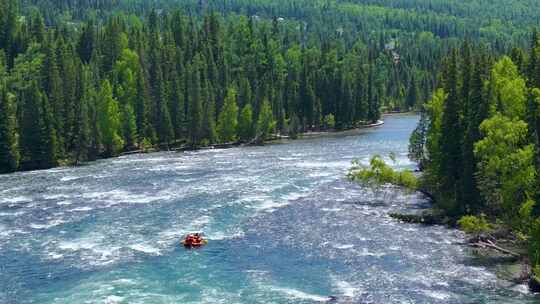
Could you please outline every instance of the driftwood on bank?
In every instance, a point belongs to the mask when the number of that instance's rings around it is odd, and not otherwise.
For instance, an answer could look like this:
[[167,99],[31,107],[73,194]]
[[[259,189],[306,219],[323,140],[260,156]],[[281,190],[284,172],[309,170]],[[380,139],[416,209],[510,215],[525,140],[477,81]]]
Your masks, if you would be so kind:
[[500,252],[506,254],[510,255],[514,257],[521,257],[521,254],[515,252],[508,249],[503,248],[495,244],[492,240],[485,238],[479,238],[474,242],[470,243],[470,246],[480,248],[486,248],[495,250]]

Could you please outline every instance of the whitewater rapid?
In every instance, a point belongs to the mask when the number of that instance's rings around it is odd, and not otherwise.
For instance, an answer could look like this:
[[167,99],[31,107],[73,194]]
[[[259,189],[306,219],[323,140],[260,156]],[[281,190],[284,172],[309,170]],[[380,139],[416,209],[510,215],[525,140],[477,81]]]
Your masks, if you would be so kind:
[[[210,150],[184,153],[165,152],[103,160],[80,167],[21,173],[0,176],[0,303],[324,303],[334,296],[337,303],[534,303],[535,299],[522,288],[503,289],[494,274],[484,266],[475,264],[466,248],[460,245],[464,237],[459,232],[441,227],[426,227],[399,223],[388,216],[391,211],[415,212],[428,206],[426,199],[418,194],[405,193],[392,187],[373,191],[347,181],[345,176],[353,158],[367,164],[370,157],[378,153],[388,159],[389,152],[396,153],[396,168],[414,168],[407,156],[408,137],[419,118],[412,115],[386,116],[386,125],[346,136],[338,135],[258,147]],[[210,242],[201,250],[186,250],[178,244],[186,232],[203,231]]]

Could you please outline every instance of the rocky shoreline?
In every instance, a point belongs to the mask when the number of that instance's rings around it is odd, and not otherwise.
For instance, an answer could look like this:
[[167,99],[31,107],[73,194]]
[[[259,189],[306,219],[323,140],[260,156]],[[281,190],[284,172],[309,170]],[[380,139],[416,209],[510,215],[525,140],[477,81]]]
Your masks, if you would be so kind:
[[[532,275],[532,271],[529,265],[526,246],[514,235],[508,230],[500,229],[492,232],[492,233],[473,236],[459,244],[467,247],[473,257],[472,262],[491,269],[504,284],[506,287],[511,288],[517,285],[527,285],[531,292],[540,292],[540,279]],[[427,225],[425,226],[440,225],[446,226],[452,229],[457,229],[456,224],[456,220],[447,216],[441,211],[431,208],[415,214],[390,213],[389,216],[395,219],[405,223]]]

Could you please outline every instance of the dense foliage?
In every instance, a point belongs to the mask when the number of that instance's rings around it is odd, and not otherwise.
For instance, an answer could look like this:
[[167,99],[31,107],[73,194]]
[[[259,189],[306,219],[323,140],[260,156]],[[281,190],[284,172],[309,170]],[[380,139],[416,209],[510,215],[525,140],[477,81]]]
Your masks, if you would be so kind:
[[[528,50],[517,48],[511,51],[510,56],[503,56],[497,59],[484,49],[472,47],[466,43],[458,50],[454,50],[445,61],[440,87],[425,106],[420,122],[411,139],[410,154],[414,160],[419,161],[424,172],[419,185],[435,196],[437,206],[455,217],[484,214],[491,220],[495,219],[529,241],[531,261],[533,268],[540,263],[540,234],[540,204],[540,123],[540,41],[535,31]],[[477,222],[478,218],[467,216],[459,222],[469,230],[480,229],[484,224]]]
[[296,137],[300,132],[323,129],[344,129],[378,120],[382,111],[401,111],[419,108],[436,86],[441,57],[466,37],[481,42],[494,53],[504,53],[510,45],[523,43],[529,25],[536,22],[539,13],[524,1],[490,1],[411,1],[389,0],[351,1],[324,0],[306,1],[231,0],[223,1],[177,0],[54,1],[40,0],[0,0],[0,140],[0,172],[52,167],[67,162],[78,162],[116,155],[124,151],[141,149],[207,145],[221,142],[263,140],[275,134],[285,134]]

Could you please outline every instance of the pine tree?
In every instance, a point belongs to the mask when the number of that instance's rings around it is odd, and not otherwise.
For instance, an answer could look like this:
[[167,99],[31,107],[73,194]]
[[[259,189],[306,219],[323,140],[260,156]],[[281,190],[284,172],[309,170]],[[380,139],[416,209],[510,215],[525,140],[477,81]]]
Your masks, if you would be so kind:
[[95,36],[96,36],[95,32],[94,23],[91,18],[84,26],[77,45],[77,52],[81,60],[85,63],[89,63],[93,54],[95,45]]
[[288,134],[292,139],[296,139],[301,131],[300,121],[297,115],[295,114],[294,113],[290,119],[288,126]]
[[32,82],[28,88],[22,92],[22,117],[20,129],[21,129],[21,152],[23,169],[37,169],[41,163],[42,154],[40,149],[42,148],[41,144],[41,131],[42,123],[41,108],[42,95],[39,91],[36,83]]
[[[448,194],[449,202],[452,204],[461,203],[459,195],[460,191],[456,186],[461,182],[462,162],[461,144],[460,115],[460,100],[458,90],[457,51],[454,50],[448,64],[447,78],[445,80],[445,90],[448,94],[444,107],[441,128],[442,133],[441,138],[442,160],[442,189]],[[451,212],[455,212],[462,213],[462,206],[455,206]]]
[[98,102],[99,95],[95,88],[91,87],[87,93],[88,99],[87,103],[88,105],[89,127],[88,159],[89,160],[96,160],[100,156],[101,152],[102,140],[102,136],[100,128],[100,105]]
[[240,76],[239,84],[238,101],[239,106],[243,108],[246,105],[251,103],[252,101],[252,90],[249,82],[247,78],[242,75],[243,76]]
[[462,183],[462,192],[463,202],[470,211],[478,211],[481,207],[481,200],[477,186],[476,175],[477,169],[477,161],[474,155],[474,144],[481,139],[480,128],[481,123],[489,117],[489,101],[484,92],[484,69],[482,61],[477,60],[474,66],[471,79],[469,101],[469,107],[465,121],[467,122],[462,146],[463,154],[463,168],[462,172],[463,176]]
[[166,83],[159,73],[157,88],[158,86],[158,92],[157,109],[158,113],[157,122],[157,129],[159,141],[160,144],[165,144],[168,150],[169,145],[174,138],[174,132],[168,105],[168,97],[166,89]]
[[147,84],[145,76],[141,67],[136,72],[136,88],[137,94],[134,103],[134,109],[136,116],[136,122],[138,138],[139,143],[150,140],[153,136],[154,132],[152,126],[149,121],[150,121],[150,116],[148,103],[150,99],[150,95],[149,88]]
[[64,93],[62,85],[63,82],[57,60],[56,49],[53,44],[49,44],[47,48],[47,55],[44,69],[46,72],[46,90],[53,113],[53,117],[55,124],[56,134],[58,145],[58,151],[59,155],[65,155],[64,146],[65,148],[64,141],[64,113]]
[[254,136],[253,127],[253,113],[252,108],[250,103],[247,103],[242,109],[238,122],[238,134],[241,140],[243,141],[247,141],[251,140]]
[[[63,100],[62,112],[63,124],[62,122],[63,130],[62,138],[64,139],[64,150],[69,151],[73,150],[74,142],[74,131],[76,123],[75,119],[75,115],[77,100],[77,80],[76,78],[78,74],[77,66],[75,60],[75,55],[70,45],[66,44],[61,44],[60,51],[61,75],[63,87],[63,95],[62,102]],[[56,99],[52,102],[58,102]]]
[[76,115],[76,119],[77,123],[75,133],[75,162],[78,163],[87,159],[88,157],[90,141],[90,131],[89,108],[89,104],[92,100],[92,87],[90,71],[87,67],[83,71],[81,83],[83,93],[79,103]]
[[33,11],[31,16],[30,23],[30,27],[31,35],[34,39],[34,41],[38,43],[42,43],[44,41],[45,37],[45,26],[43,17],[39,11]]
[[353,126],[354,118],[355,117],[353,104],[354,102],[354,97],[353,86],[352,75],[345,73],[341,78],[342,82],[341,87],[341,96],[339,100],[339,115],[338,119],[340,127],[344,129],[349,128]]
[[257,122],[257,138],[261,141],[268,139],[269,135],[273,132],[276,126],[276,123],[273,117],[272,110],[269,102],[266,98],[262,103]]
[[416,105],[420,103],[419,98],[420,96],[417,82],[415,78],[414,73],[410,80],[408,91],[406,99],[406,103],[408,110],[412,110]]
[[203,127],[202,132],[203,130],[203,137],[211,144],[216,142],[217,138],[216,126],[215,121],[215,104],[213,95],[209,94],[209,95],[204,106],[204,113],[202,125]]
[[420,114],[420,119],[417,126],[413,132],[410,138],[409,147],[409,151],[408,155],[410,159],[418,163],[419,169],[423,171],[425,164],[426,160],[427,162],[426,147],[427,136],[429,124],[427,113],[423,109]]
[[18,143],[18,136],[16,128],[15,102],[15,96],[8,93],[4,84],[0,89],[0,173],[4,173],[13,172],[17,170],[19,166],[20,157]]
[[138,136],[137,135],[137,130],[135,113],[131,104],[126,104],[122,106],[122,133],[126,148],[131,149],[137,146],[138,142],[137,141]]
[[8,66],[11,67],[16,54],[16,47],[17,33],[21,30],[18,24],[18,18],[17,13],[19,0],[6,0],[1,2],[0,1],[2,12],[2,27],[0,30],[0,49],[5,50],[7,61]]
[[54,127],[54,123],[53,114],[51,109],[47,98],[45,94],[42,94],[40,104],[42,108],[41,113],[40,127],[41,131],[40,137],[41,151],[42,154],[40,168],[45,169],[54,167],[58,165],[57,145],[56,132]]
[[[180,139],[185,137],[186,119],[185,93],[184,86],[184,79],[180,80],[176,74],[172,82],[172,94],[171,98],[172,106],[171,119],[172,119],[175,137],[176,139]],[[183,74],[183,65],[180,69]]]
[[218,132],[219,140],[223,142],[231,142],[237,139],[238,112],[238,108],[236,100],[236,89],[229,89],[223,106],[221,111],[219,115],[218,124]]
[[371,66],[369,70],[368,85],[368,112],[367,117],[369,122],[374,123],[378,121],[380,117],[380,111],[378,99],[381,96],[377,96],[375,90],[376,92],[375,84],[373,68],[375,67]]
[[366,91],[367,83],[367,79],[365,71],[365,66],[360,63],[356,73],[356,82],[355,95],[354,93],[355,99],[355,121],[357,122],[361,121],[366,120],[367,112],[367,89]]
[[534,29],[531,38],[530,51],[529,62],[527,70],[527,75],[528,83],[530,87],[535,87],[540,88],[540,41],[537,29]]
[[191,77],[188,89],[189,98],[190,104],[189,108],[190,134],[190,141],[192,146],[197,146],[201,143],[202,137],[202,123],[203,119],[202,106],[201,87],[200,82],[200,74],[197,62],[195,62],[191,69]]

